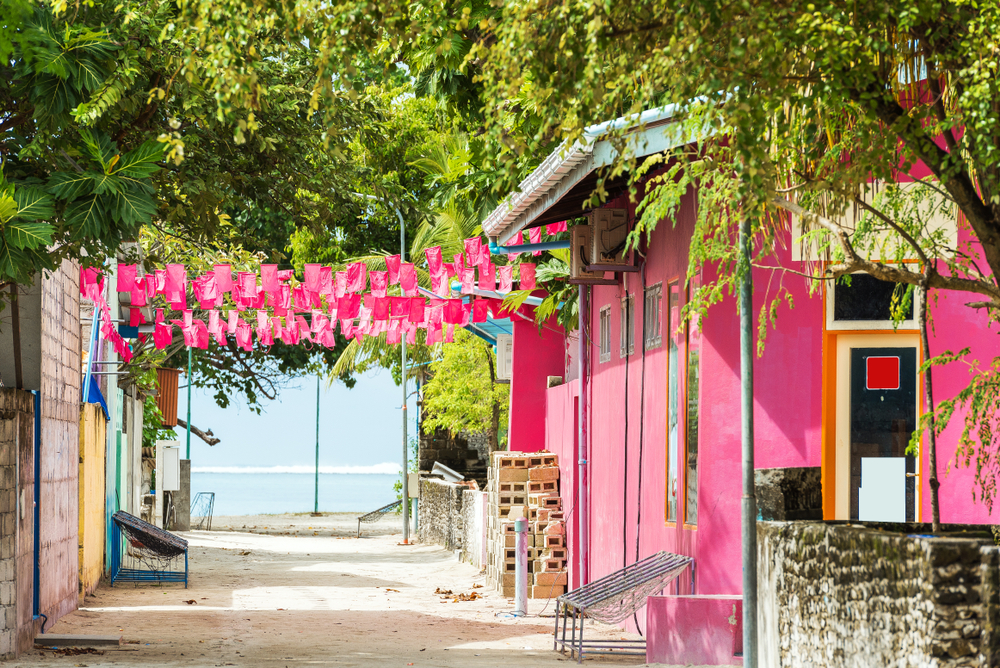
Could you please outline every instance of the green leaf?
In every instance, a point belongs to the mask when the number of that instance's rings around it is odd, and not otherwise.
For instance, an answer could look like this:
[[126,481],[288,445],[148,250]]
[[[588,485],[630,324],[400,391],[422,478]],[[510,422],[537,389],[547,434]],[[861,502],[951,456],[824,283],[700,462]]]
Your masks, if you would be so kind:
[[111,197],[114,204],[113,213],[114,218],[130,226],[140,223],[147,223],[156,212],[157,208],[153,198],[137,184],[120,190]]
[[85,128],[80,128],[79,132],[86,148],[87,153],[100,163],[107,173],[111,162],[117,153],[117,149],[109,137],[103,133]]
[[112,173],[138,179],[147,177],[161,169],[156,163],[162,160],[166,144],[151,140],[146,142],[123,156],[115,166]]
[[51,175],[47,191],[59,199],[70,201],[93,192],[95,180],[104,176],[95,172],[57,172]]
[[93,195],[86,198],[78,199],[70,204],[65,211],[66,223],[74,229],[74,237],[78,238],[89,237],[100,238],[108,225],[106,224],[108,220],[107,213],[102,205],[101,196]]
[[5,192],[0,195],[0,223],[4,223],[13,218],[17,213],[18,206],[16,200]]
[[14,195],[17,206],[16,217],[26,220],[34,220],[50,218],[54,215],[54,210],[52,198],[40,188],[30,187],[22,187],[17,189]]
[[18,282],[23,282],[24,276],[24,267],[27,258],[23,252],[9,244],[5,236],[0,236],[0,276]]
[[20,220],[14,220],[7,223],[3,229],[9,243],[19,249],[35,249],[49,245],[52,241],[54,229],[51,224],[43,222],[32,222]]

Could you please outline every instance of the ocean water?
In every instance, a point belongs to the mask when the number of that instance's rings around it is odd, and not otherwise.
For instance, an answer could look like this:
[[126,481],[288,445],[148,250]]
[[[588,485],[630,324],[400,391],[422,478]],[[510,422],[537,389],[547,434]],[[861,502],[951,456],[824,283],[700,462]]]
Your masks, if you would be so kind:
[[[314,505],[314,470],[308,467],[192,467],[192,500],[199,491],[215,492],[214,516],[312,512]],[[396,494],[392,486],[399,480],[399,465],[384,464],[371,467],[321,467],[319,478],[319,511],[324,512],[369,512],[396,500]]]

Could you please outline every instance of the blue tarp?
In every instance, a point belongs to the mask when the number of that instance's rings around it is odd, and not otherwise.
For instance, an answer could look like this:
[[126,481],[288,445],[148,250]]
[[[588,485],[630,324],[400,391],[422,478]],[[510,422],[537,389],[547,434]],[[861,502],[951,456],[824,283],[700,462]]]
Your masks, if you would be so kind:
[[[110,420],[110,417],[106,401],[100,389],[97,377],[92,375],[90,379],[89,403],[96,403],[100,405],[103,411],[106,420]],[[86,391],[83,396],[87,396]]]

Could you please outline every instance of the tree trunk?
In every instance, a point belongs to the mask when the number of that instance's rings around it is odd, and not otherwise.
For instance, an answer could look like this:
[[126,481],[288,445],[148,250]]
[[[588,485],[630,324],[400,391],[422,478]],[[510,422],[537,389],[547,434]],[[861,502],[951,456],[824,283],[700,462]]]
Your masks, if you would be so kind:
[[[936,426],[934,416],[935,405],[933,400],[932,377],[931,369],[928,365],[924,372],[924,380],[926,396],[927,410],[929,416],[928,447],[929,482],[932,512],[932,533],[938,533],[941,529],[939,491],[940,483],[938,477],[936,445]],[[930,358],[927,318],[929,307],[929,292],[926,281],[921,289],[922,297],[919,318],[920,332],[925,364]],[[929,264],[925,269],[925,275],[929,275],[931,268]]]

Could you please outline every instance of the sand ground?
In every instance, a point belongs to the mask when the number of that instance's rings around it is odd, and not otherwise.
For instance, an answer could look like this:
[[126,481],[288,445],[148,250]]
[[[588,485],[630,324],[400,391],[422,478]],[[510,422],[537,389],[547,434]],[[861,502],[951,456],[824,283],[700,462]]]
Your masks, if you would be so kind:
[[[399,545],[401,534],[398,517],[389,516],[376,525],[366,525],[359,540],[355,514],[328,514],[322,517],[291,515],[215,518],[212,531],[193,531],[184,535],[190,542],[190,585],[103,585],[81,603],[81,609],[61,619],[45,632],[65,634],[122,635],[127,644],[97,653],[70,655],[38,648],[9,665],[26,666],[356,666],[475,667],[509,665],[530,668],[574,663],[552,650],[553,602],[529,600],[529,617],[511,617],[512,603],[485,586],[485,577],[474,567],[459,562],[453,553],[434,545]],[[638,638],[614,628],[588,623],[587,637]],[[643,665],[640,658],[613,657],[588,660],[591,665]],[[458,602],[434,592],[439,588],[459,594],[479,594],[481,599]]]

